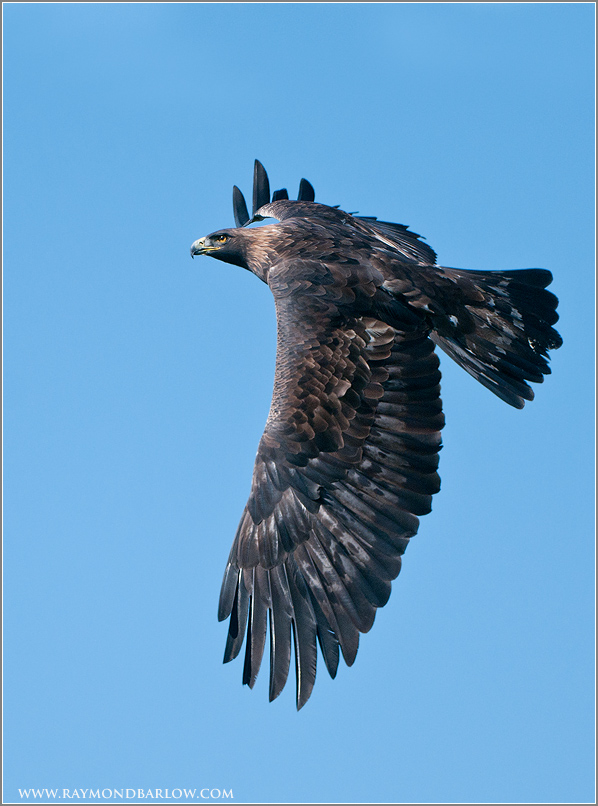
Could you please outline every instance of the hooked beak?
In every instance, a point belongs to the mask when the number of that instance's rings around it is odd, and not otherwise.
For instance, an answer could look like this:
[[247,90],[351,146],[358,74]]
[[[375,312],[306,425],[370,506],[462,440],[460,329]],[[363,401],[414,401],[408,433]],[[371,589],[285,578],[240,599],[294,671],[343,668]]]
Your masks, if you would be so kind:
[[190,252],[192,259],[196,255],[200,255],[204,254],[207,250],[205,246],[205,238],[200,238],[191,245]]

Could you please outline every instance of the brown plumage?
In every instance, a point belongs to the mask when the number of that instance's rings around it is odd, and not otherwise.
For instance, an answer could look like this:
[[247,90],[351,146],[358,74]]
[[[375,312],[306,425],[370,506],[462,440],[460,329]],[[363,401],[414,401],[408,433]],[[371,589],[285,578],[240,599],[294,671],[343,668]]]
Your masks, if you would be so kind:
[[[257,453],[250,495],[233,544],[220,593],[219,620],[230,618],[224,662],[236,658],[246,638],[243,682],[253,687],[263,658],[269,621],[270,639],[270,700],[279,695],[288,677],[293,639],[296,668],[298,709],[308,700],[315,682],[317,642],[330,675],[335,677],[341,652],[348,666],[355,661],[360,633],[370,630],[377,609],[385,604],[401,567],[401,557],[441,484],[437,471],[443,421],[437,344],[479,381],[512,406],[520,408],[534,396],[528,382],[541,382],[548,372],[547,352],[563,343],[555,330],[557,298],[545,289],[553,277],[542,268],[503,272],[478,272],[436,267],[434,251],[404,226],[357,217],[335,208],[315,203],[312,185],[302,180],[298,201],[290,201],[285,189],[271,195],[265,170],[256,160],[251,222],[242,194],[235,186],[233,199],[237,228],[218,231],[193,243],[191,254],[205,254],[247,268],[268,284],[275,298],[278,329],[276,369],[271,409]],[[279,222],[246,230],[246,224],[268,217]]]

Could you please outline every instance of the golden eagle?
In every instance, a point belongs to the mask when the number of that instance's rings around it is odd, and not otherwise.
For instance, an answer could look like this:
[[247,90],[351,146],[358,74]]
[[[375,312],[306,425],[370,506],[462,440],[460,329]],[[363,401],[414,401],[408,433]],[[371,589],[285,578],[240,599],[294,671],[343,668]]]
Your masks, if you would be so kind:
[[[401,566],[401,557],[441,484],[437,472],[443,419],[437,346],[500,398],[518,409],[535,396],[527,381],[539,383],[550,372],[546,353],[563,342],[552,326],[557,320],[557,298],[546,289],[553,276],[545,269],[484,272],[438,267],[434,251],[405,226],[355,215],[314,201],[313,187],[302,179],[297,200],[289,200],[286,189],[271,194],[263,165],[255,161],[252,219],[241,192],[235,185],[233,199],[236,228],[219,230],[192,243],[191,255],[208,255],[251,271],[269,285],[275,300],[278,332],[275,378],[271,408],[258,449],[250,494],[229,557],[220,595],[219,620],[230,618],[224,662],[236,658],[246,637],[243,682],[253,688],[265,649],[268,619],[270,636],[270,701],[280,694],[288,677],[293,639],[296,668],[298,710],[310,696],[316,677],[317,642],[330,675],[336,676],[340,651],[349,667],[355,661],[360,633],[371,630],[377,608],[385,606]],[[272,218],[277,222],[248,229],[246,224]]]

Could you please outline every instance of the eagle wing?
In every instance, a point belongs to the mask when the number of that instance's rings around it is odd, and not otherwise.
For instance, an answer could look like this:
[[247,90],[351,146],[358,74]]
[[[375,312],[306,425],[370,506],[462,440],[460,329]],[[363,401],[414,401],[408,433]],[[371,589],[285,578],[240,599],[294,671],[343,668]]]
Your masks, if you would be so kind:
[[383,280],[365,266],[295,260],[274,266],[268,280],[276,301],[278,338],[274,391],[270,414],[257,453],[251,491],[232,547],[221,590],[219,620],[230,619],[224,662],[237,657],[247,635],[243,681],[253,688],[262,660],[270,621],[270,700],[280,695],[288,677],[293,640],[295,653],[298,709],[308,700],[315,681],[318,642],[330,676],[336,676],[340,651],[349,666],[355,661],[360,633],[371,629],[376,609],[386,603],[401,566],[401,556],[418,528],[418,516],[430,512],[432,496],[440,487],[437,469],[443,423],[439,363],[424,319],[413,318],[400,331],[376,317],[376,301]]

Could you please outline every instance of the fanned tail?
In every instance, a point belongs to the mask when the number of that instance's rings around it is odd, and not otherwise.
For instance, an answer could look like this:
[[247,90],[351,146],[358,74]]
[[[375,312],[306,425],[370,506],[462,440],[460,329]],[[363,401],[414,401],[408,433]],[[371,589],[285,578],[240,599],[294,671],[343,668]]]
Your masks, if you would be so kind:
[[434,328],[430,336],[435,343],[478,381],[507,403],[517,408],[523,408],[525,401],[534,399],[534,393],[528,382],[541,383],[550,370],[548,362],[548,351],[562,346],[562,338],[552,326],[558,321],[558,298],[546,289],[552,280],[551,272],[543,269],[529,269],[495,272],[480,272],[440,268],[441,280],[430,294]]

